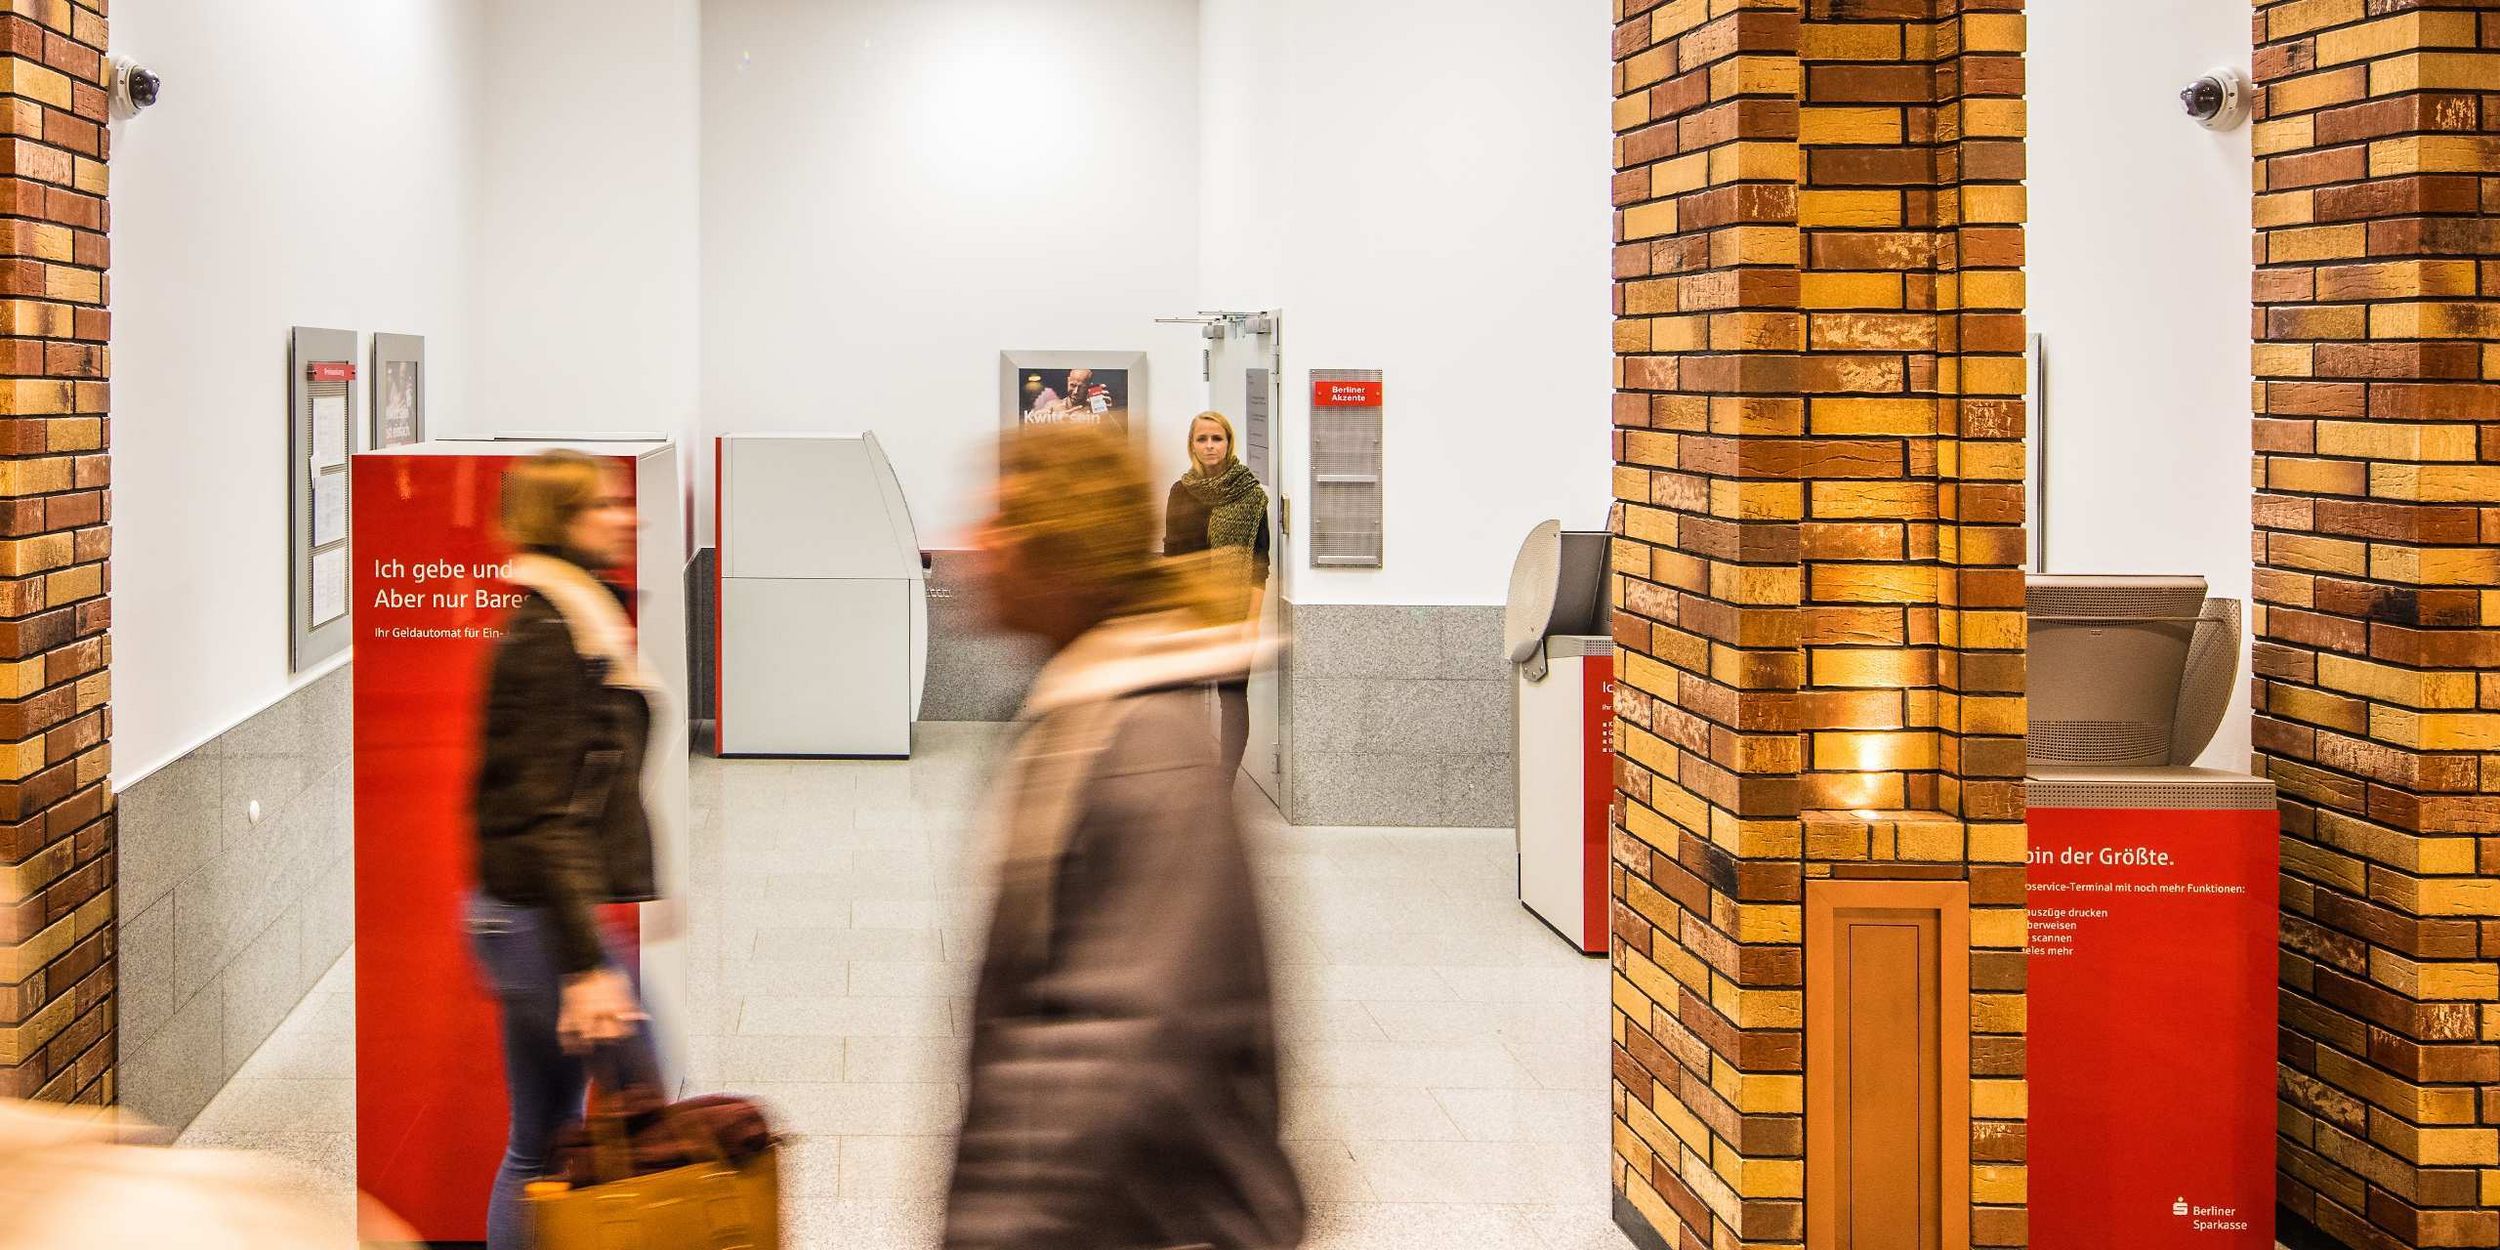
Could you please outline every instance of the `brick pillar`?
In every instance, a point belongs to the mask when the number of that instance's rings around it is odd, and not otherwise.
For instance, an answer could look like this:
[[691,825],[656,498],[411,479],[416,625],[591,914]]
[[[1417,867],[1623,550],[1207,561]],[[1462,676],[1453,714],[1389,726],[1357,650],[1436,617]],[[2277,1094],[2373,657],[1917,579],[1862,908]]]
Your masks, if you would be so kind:
[[2289,1207],[2353,1248],[2500,1245],[2500,700],[2500,94],[2500,0],[2301,0],[2256,4],[2256,256],[2255,745],[2282,798],[2284,876],[2281,1194]]
[[[1619,800],[1615,857],[1614,1103],[1618,1220],[1647,1244],[1686,1247],[1794,1246],[1845,1200],[1828,1165],[1850,1123],[1871,1143],[1870,1109],[1827,1106],[1809,1056],[1827,1033],[1832,962],[1815,937],[1818,898],[1915,912],[1948,895],[1968,933],[1941,957],[1967,972],[1968,998],[1943,1004],[1941,1030],[1968,1037],[1967,1066],[1916,1119],[1944,1134],[1933,1192],[1981,1247],[2025,1244],[2022,584],[2022,0],[1618,0],[1616,95]],[[1915,1158],[1914,1136],[1881,1139]]]
[[114,1034],[113,818],[108,775],[107,389],[106,0],[9,0],[0,16],[0,143],[0,396],[0,1095],[94,1104],[113,1101]]

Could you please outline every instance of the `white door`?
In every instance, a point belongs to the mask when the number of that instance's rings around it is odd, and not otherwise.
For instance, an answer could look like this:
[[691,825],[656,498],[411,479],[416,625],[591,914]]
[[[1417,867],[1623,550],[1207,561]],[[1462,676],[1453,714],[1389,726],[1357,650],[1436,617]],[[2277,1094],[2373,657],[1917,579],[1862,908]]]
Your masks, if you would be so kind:
[[[1289,563],[1291,509],[1282,479],[1278,441],[1281,431],[1283,370],[1281,361],[1280,314],[1274,312],[1209,314],[1206,366],[1210,407],[1233,421],[1242,443],[1239,454],[1265,486],[1270,500],[1271,575],[1262,598],[1262,635],[1278,639],[1284,619],[1281,604]],[[1250,736],[1243,763],[1244,773],[1281,808],[1283,796],[1280,738],[1281,687],[1273,663],[1255,669],[1250,684]]]

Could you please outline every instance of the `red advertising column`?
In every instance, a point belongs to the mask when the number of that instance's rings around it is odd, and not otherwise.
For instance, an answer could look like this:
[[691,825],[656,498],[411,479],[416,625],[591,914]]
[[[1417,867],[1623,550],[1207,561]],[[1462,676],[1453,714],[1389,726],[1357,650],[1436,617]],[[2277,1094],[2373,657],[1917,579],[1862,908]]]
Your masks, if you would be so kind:
[[[470,798],[477,762],[484,681],[491,648],[519,593],[494,577],[510,553],[495,527],[503,471],[515,455],[408,452],[359,454],[353,461],[352,605],[354,641],[358,1184],[432,1242],[482,1242],[488,1188],[504,1146],[507,1118],[496,1013],[465,944],[459,913],[474,879]],[[610,924],[631,933],[631,907],[610,910]]]
[[2279,887],[2276,813],[2271,810],[2034,807],[2029,811],[2029,1188],[2031,1245],[2037,1250],[2269,1249],[2274,1245],[2276,974]]

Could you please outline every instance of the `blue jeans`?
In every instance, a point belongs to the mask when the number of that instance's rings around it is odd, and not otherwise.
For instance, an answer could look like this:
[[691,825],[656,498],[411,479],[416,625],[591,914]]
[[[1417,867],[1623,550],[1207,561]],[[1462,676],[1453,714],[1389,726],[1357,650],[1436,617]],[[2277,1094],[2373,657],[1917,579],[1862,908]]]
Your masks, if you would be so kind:
[[[477,892],[468,898],[464,921],[469,940],[501,1008],[503,1049],[511,1114],[508,1145],[493,1184],[488,1211],[488,1250],[527,1250],[532,1241],[522,1192],[527,1184],[545,1175],[557,1133],[582,1118],[589,1071],[582,1057],[564,1052],[557,1033],[562,981],[550,941],[553,921],[542,908],[514,905]],[[657,1057],[647,1028],[608,1046],[601,1069],[627,1085],[658,1085]]]

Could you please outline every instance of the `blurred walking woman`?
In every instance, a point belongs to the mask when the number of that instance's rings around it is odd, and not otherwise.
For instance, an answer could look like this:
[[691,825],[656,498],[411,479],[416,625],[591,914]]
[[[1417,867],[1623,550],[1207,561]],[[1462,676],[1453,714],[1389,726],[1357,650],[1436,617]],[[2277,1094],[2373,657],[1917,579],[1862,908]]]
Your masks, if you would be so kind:
[[[1224,415],[1209,410],[1192,419],[1189,437],[1191,467],[1171,488],[1166,505],[1164,553],[1168,557],[1201,557],[1221,594],[1225,608],[1255,632],[1271,567],[1267,495],[1254,473],[1239,458],[1233,426]],[[1215,681],[1219,709],[1222,776],[1228,786],[1245,753],[1249,733],[1248,672]]]
[[1039,637],[1055,651],[1034,684],[1000,782],[998,891],[975,995],[967,1107],[945,1220],[947,1250],[1138,1250],[1185,1246],[1271,1250],[1299,1243],[1304,1218],[1300,1192],[1279,1139],[1279,1090],[1268,972],[1250,862],[1202,706],[1208,681],[1247,668],[1254,645],[1231,616],[1195,594],[1181,568],[1154,556],[1152,487],[1120,439],[1089,428],[1045,427],[1015,436],[1005,451],[995,515],[981,533],[990,604],[1002,627]]
[[471,941],[499,1002],[512,1119],[508,1147],[492,1189],[488,1222],[489,1250],[521,1250],[530,1243],[521,1190],[545,1171],[556,1132],[582,1115],[588,1052],[608,1046],[615,1075],[627,1084],[656,1081],[656,1063],[635,988],[607,947],[595,910],[601,905],[654,899],[653,851],[640,782],[653,713],[622,594],[594,573],[620,564],[632,554],[636,517],[620,470],[579,453],[555,451],[519,462],[506,474],[503,525],[519,550],[507,579],[528,592],[506,622],[494,654],[486,701],[483,757],[475,794],[479,886],[465,917]]

